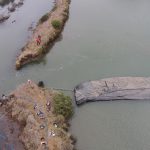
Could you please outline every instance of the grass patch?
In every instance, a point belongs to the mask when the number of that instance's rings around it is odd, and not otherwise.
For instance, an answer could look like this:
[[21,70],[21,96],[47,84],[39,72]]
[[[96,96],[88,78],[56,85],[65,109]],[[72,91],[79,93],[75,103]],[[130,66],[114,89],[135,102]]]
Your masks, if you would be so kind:
[[53,99],[54,99],[54,113],[57,115],[63,115],[67,120],[72,117],[73,113],[73,108],[71,100],[72,99],[68,96],[66,96],[62,93],[58,93],[60,94],[56,94]]
[[56,29],[60,29],[61,27],[61,22],[58,20],[53,20],[51,23],[54,28]]
[[42,23],[48,20],[49,16],[48,12],[47,14],[44,15],[40,18],[39,23]]

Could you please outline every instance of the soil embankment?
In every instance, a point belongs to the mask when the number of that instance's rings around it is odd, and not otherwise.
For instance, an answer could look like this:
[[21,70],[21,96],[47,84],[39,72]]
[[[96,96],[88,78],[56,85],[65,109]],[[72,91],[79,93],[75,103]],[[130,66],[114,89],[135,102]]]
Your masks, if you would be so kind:
[[73,145],[73,141],[71,136],[68,132],[68,123],[66,119],[61,115],[58,115],[54,113],[54,104],[53,97],[58,94],[58,92],[51,90],[46,90],[48,89],[38,87],[36,84],[29,80],[28,82],[19,86],[15,91],[10,94],[6,104],[2,104],[2,106],[0,107],[4,108],[5,112],[8,113],[8,116],[15,121],[21,126],[21,132],[19,138],[25,146],[26,149],[31,150],[43,150],[47,149],[54,150],[73,150],[74,146]]
[[[33,33],[32,37],[28,43],[23,48],[21,54],[17,57],[16,64],[16,68],[17,70],[21,68],[24,65],[38,59],[46,53],[48,48],[55,40],[60,34],[63,29],[65,23],[68,18],[69,12],[69,6],[70,0],[56,0],[55,3],[54,7],[50,13],[44,15],[40,20],[36,28]],[[35,42],[39,34],[41,37],[41,42],[39,45]]]

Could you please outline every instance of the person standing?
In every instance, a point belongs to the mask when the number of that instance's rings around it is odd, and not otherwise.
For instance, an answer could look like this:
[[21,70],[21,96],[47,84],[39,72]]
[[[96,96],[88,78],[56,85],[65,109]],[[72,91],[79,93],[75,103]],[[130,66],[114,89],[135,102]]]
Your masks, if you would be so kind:
[[40,45],[41,43],[41,36],[39,34],[38,37],[37,36],[36,41],[37,45]]

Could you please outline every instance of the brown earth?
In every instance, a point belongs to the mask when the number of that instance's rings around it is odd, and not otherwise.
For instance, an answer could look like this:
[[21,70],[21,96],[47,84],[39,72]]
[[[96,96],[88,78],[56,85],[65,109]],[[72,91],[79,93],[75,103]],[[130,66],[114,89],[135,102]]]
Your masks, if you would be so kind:
[[36,84],[29,80],[27,83],[21,85],[13,92],[9,95],[9,99],[7,103],[6,104],[2,106],[9,115],[14,121],[18,122],[19,125],[21,125],[21,133],[19,137],[19,138],[25,146],[26,150],[73,150],[74,146],[73,145],[73,141],[71,140],[71,136],[67,131],[68,127],[67,122],[63,116],[59,115],[55,115],[53,112],[53,98],[58,92],[52,90],[48,90],[43,88],[38,87]]
[[[34,61],[38,59],[46,53],[48,48],[55,40],[60,34],[63,29],[65,23],[68,18],[69,12],[69,6],[70,0],[56,0],[55,3],[53,10],[46,15],[48,16],[47,20],[41,23],[39,23],[33,33],[32,37],[28,43],[22,49],[22,50],[21,54],[17,57],[16,64],[16,68],[17,70],[21,68],[24,65],[30,62]],[[61,24],[60,28],[57,28],[57,29],[53,27],[52,22],[54,20],[58,20]],[[39,45],[37,45],[35,39],[36,39],[39,34],[41,37],[41,44]]]

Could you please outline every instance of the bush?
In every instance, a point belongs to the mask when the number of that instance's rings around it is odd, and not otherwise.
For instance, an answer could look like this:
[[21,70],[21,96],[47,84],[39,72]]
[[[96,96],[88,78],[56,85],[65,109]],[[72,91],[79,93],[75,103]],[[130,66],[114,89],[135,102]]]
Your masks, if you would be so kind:
[[42,47],[38,49],[39,53],[42,54],[46,54],[47,51],[46,47],[45,49],[43,45]]
[[44,15],[40,18],[39,23],[42,23],[48,20],[49,16],[48,13]]
[[55,95],[54,98],[54,113],[58,115],[63,115],[65,118],[66,119],[68,120],[73,114],[73,108],[71,100],[72,99],[68,96],[66,96],[62,93]]
[[61,22],[58,20],[53,20],[51,23],[54,28],[56,29],[60,29],[61,25]]

